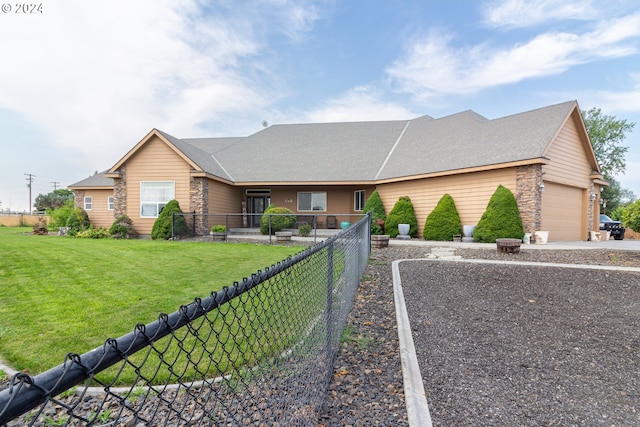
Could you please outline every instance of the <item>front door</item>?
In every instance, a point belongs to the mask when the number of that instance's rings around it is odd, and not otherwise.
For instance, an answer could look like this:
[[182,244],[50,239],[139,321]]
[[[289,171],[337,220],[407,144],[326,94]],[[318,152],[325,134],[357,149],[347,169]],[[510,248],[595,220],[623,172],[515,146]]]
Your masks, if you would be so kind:
[[268,206],[269,200],[269,196],[248,196],[249,216],[249,227],[255,228],[256,227],[260,227],[260,222],[263,214],[265,210]]

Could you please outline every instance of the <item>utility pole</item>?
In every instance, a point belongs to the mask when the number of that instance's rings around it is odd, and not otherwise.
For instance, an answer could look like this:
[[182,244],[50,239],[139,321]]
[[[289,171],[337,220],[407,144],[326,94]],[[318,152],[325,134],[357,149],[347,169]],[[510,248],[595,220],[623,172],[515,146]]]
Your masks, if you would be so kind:
[[57,186],[61,183],[59,182],[53,181],[55,182],[50,182],[53,184],[54,190],[55,191],[57,190]]
[[35,175],[29,173],[25,173],[26,179],[28,182],[27,186],[29,189],[29,213],[33,212],[32,211],[32,184],[35,177]]

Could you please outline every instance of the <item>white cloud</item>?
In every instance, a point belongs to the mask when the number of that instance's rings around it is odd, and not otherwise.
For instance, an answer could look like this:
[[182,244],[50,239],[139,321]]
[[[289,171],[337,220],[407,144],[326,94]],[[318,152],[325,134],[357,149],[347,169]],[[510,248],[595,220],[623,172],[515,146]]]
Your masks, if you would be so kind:
[[339,97],[325,103],[325,105],[313,111],[306,113],[306,121],[315,122],[367,121],[388,120],[400,120],[414,118],[416,114],[397,104],[382,100],[382,94],[370,87],[360,86],[351,90]]
[[429,100],[445,94],[466,94],[501,85],[517,83],[527,79],[559,74],[576,65],[611,58],[626,56],[637,53],[638,49],[634,44],[640,36],[640,12],[623,18],[600,22],[592,31],[581,34],[561,33],[543,33],[523,43],[517,43],[502,49],[488,44],[459,47],[454,46],[455,38],[450,34],[434,31],[425,38],[408,46],[404,56],[389,67],[387,72],[400,91],[412,94],[419,101]]
[[554,21],[567,20],[588,20],[597,16],[598,11],[591,0],[577,0],[572,1],[564,0],[495,0],[485,2],[482,8],[483,20],[487,26],[505,28],[515,28],[530,27]]

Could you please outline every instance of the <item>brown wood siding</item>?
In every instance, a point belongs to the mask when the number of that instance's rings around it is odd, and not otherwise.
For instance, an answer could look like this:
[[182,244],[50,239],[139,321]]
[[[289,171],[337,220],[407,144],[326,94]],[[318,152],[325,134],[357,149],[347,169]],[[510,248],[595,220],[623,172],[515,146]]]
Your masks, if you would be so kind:
[[435,207],[440,199],[445,194],[450,194],[454,200],[463,225],[476,225],[485,210],[489,201],[499,184],[509,188],[515,195],[516,185],[516,167],[498,170],[440,177],[386,184],[377,187],[382,199],[387,215],[401,196],[409,196],[414,206],[419,228],[418,237],[422,236],[423,227],[427,217]]
[[560,131],[545,153],[545,157],[549,158],[549,164],[543,167],[544,176],[544,180],[558,183],[575,187],[588,188],[589,182],[589,178],[592,168],[584,149],[583,143],[580,138],[575,122],[570,119]]
[[[93,189],[93,190],[84,190],[84,197],[92,197],[92,209],[85,212],[89,215],[91,225],[95,228],[101,227],[108,228],[112,225],[115,219],[114,212],[113,210],[108,210],[108,197],[114,195],[113,190],[110,189],[106,190],[101,190]],[[84,198],[81,202],[81,206],[84,207]]]
[[[213,180],[209,180],[208,187],[208,214],[215,214],[241,213],[244,190],[236,187]],[[228,225],[229,228],[238,228],[242,227],[242,218],[238,216],[209,215],[209,222],[208,227],[219,224]]]
[[187,212],[192,210],[189,205],[190,183],[190,166],[168,146],[158,138],[154,136],[130,158],[127,161],[126,177],[127,205],[127,215],[133,220],[133,229],[139,234],[149,236],[156,218],[140,218],[140,181],[175,181],[175,197],[183,211]]

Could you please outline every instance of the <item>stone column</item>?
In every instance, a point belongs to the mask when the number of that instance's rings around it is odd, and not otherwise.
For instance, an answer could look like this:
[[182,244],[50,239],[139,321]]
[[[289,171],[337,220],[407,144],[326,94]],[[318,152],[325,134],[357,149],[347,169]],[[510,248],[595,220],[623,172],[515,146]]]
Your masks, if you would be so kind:
[[208,213],[208,179],[203,177],[190,177],[190,210],[196,214],[194,218],[195,224],[195,231],[197,235],[205,235],[209,233],[208,220],[205,214]]
[[126,180],[126,166],[124,163],[118,170],[121,178],[114,179],[114,196],[115,200],[114,209],[114,219],[119,217],[123,215],[127,215],[127,203]]
[[517,166],[516,177],[516,193],[515,195],[522,220],[525,233],[532,233],[541,229],[542,193],[539,184],[542,180],[542,165]]

